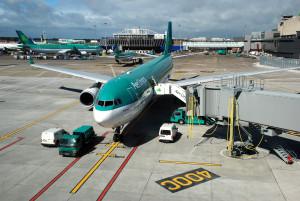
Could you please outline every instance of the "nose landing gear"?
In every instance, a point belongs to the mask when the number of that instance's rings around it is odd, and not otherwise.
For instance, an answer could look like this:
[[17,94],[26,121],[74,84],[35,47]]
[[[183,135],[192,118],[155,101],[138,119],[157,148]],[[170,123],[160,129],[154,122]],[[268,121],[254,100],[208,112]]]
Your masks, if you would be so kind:
[[115,128],[115,129],[113,137],[113,141],[116,142],[121,142],[122,141],[121,128],[122,127],[119,127]]

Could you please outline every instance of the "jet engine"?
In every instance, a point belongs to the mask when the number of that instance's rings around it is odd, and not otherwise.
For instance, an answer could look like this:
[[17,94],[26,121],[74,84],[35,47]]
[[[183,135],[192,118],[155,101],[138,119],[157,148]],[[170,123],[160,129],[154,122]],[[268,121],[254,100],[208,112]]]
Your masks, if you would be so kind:
[[94,103],[94,100],[98,92],[100,87],[101,87],[101,83],[95,83],[95,84],[88,88],[82,91],[79,98],[82,105],[83,105],[89,108],[89,109],[93,107]]

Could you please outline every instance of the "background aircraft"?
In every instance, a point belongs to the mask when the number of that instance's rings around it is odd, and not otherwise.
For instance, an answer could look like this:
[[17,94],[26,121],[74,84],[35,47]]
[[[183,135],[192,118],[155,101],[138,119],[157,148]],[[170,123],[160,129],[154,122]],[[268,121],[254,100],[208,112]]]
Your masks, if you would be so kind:
[[138,57],[138,54],[134,52],[130,51],[126,52],[122,52],[119,48],[118,45],[115,45],[113,48],[115,60],[118,64],[125,63],[125,64],[129,63],[133,63],[133,64],[137,63],[142,64],[143,62],[142,58]]
[[[163,54],[152,60],[115,77],[110,77],[110,76],[74,70],[60,67],[54,67],[46,65],[32,64],[33,67],[45,69],[75,76],[91,80],[95,82],[91,87],[82,91],[80,95],[80,100],[82,104],[90,108],[93,107],[93,112],[94,120],[103,127],[111,128],[115,129],[114,141],[119,141],[121,138],[121,128],[128,123],[137,117],[155,96],[154,90],[154,86],[159,83],[168,82],[173,65],[173,59],[171,54],[172,38],[172,25],[169,21],[165,44],[165,48]],[[195,84],[229,78],[236,76],[247,76],[295,69],[297,68],[287,68],[285,69],[277,69],[255,72],[248,72],[215,76],[199,77],[179,81],[174,83],[184,87]]]
[[90,53],[91,54],[99,54],[102,50],[101,46],[97,45],[77,44],[37,44],[35,43],[30,39],[21,31],[18,30],[16,31],[20,40],[23,45],[23,47],[37,53],[43,53],[62,54],[73,53],[83,55]]
[[0,43],[0,51],[1,53],[5,52],[7,53],[11,51],[16,51],[22,48],[22,45],[21,45],[17,43]]

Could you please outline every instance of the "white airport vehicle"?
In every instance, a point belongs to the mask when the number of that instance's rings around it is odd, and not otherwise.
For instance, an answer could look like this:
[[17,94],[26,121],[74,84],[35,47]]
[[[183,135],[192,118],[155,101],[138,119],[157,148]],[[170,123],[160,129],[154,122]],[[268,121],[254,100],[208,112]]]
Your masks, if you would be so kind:
[[60,128],[51,128],[42,132],[41,137],[41,144],[43,145],[47,145],[58,146],[60,138],[65,134],[67,133],[64,129]]
[[178,129],[174,123],[165,123],[160,127],[159,134],[159,141],[164,141],[173,142],[177,134],[178,130]]

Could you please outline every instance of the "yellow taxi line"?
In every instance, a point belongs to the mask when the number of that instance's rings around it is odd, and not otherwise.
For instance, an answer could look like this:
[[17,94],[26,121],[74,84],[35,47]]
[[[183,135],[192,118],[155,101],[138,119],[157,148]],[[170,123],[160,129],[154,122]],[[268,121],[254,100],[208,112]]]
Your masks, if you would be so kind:
[[81,187],[90,177],[98,168],[110,155],[112,151],[118,147],[119,143],[120,142],[114,142],[108,150],[97,162],[85,175],[75,186],[70,192],[71,193],[76,193]]
[[178,164],[182,164],[197,165],[212,166],[222,166],[221,164],[209,163],[191,162],[181,161],[165,160],[159,160],[159,163],[167,163]]
[[57,114],[65,110],[70,108],[75,105],[79,103],[78,102],[77,100],[72,102],[71,103],[64,106],[55,111],[48,114],[42,117],[32,121],[33,122],[28,123],[21,127],[7,133],[1,136],[0,137],[0,142],[5,140],[19,133],[24,130],[37,124],[47,119],[52,117]]

